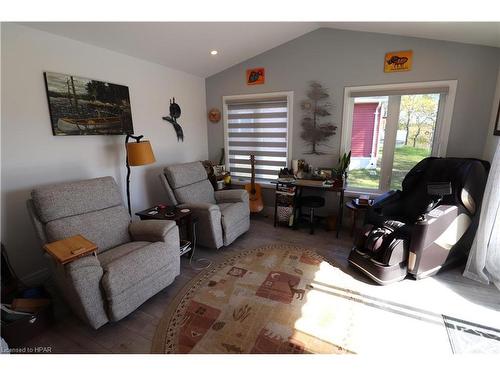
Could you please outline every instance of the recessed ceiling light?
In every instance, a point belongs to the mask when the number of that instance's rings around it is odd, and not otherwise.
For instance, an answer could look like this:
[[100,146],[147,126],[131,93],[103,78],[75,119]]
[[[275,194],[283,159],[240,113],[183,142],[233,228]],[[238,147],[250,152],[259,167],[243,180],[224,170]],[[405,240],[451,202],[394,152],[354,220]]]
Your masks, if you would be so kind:
[[213,50],[209,53],[212,55],[217,55],[218,53],[218,51],[217,50]]

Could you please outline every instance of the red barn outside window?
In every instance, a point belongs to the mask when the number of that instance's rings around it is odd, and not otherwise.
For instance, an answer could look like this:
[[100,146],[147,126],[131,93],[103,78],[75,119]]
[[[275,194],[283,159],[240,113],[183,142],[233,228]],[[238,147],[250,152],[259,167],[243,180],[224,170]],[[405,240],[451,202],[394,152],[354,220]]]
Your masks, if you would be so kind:
[[376,167],[379,150],[381,127],[385,124],[386,110],[386,102],[380,97],[378,98],[357,98],[354,105],[352,134],[351,145],[352,158],[351,163],[353,164],[350,168],[374,168]]

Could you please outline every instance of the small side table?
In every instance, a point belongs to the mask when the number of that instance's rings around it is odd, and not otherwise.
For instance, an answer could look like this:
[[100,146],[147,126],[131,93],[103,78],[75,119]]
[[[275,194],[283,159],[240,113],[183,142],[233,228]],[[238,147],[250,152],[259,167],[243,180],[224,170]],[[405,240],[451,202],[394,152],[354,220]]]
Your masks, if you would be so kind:
[[350,232],[351,237],[353,237],[356,229],[356,223],[358,216],[361,212],[365,212],[370,206],[359,206],[355,205],[352,201],[345,202],[345,206],[352,212],[352,219],[351,234]]
[[[198,219],[193,215],[191,210],[187,209],[181,209],[171,206],[155,206],[148,209],[135,213],[142,220],[170,220],[175,221],[181,231],[185,228],[185,235],[181,237],[181,249],[180,256],[181,256],[191,251],[190,259],[192,259],[194,255],[196,243],[195,229],[194,226]],[[182,239],[189,241],[190,243],[189,249],[182,249]]]

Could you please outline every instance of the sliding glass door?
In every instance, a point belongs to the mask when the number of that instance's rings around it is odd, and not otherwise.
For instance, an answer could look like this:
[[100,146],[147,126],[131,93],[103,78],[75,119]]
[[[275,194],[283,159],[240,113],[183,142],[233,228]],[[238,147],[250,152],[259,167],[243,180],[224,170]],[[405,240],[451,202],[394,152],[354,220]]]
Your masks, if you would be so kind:
[[[344,107],[343,135],[342,139],[344,152],[351,151],[351,162],[348,174],[348,190],[363,192],[382,192],[394,189],[401,189],[401,184],[407,172],[423,159],[429,156],[444,156],[447,140],[453,100],[450,101],[449,87],[432,85],[427,87],[423,84],[419,87],[401,88],[397,87],[382,89],[378,87],[349,88],[346,92]],[[442,125],[446,114],[447,124]]]
[[394,151],[393,164],[390,183],[390,189],[401,189],[401,183],[408,171],[420,161],[425,158],[432,155],[433,143],[435,138],[436,124],[438,116],[440,98],[440,94],[419,94],[417,95],[402,95],[400,98],[400,105],[397,130]]

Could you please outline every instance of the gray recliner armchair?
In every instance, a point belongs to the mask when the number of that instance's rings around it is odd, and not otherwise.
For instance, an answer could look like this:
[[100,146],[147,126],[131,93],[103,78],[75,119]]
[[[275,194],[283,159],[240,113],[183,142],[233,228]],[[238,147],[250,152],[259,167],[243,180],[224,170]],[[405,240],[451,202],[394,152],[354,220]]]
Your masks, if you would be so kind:
[[132,312],[144,302],[171,283],[180,272],[179,241],[179,232],[175,221],[155,220],[132,222],[115,181],[111,176],[93,179],[59,184],[34,189],[27,203],[29,212],[42,245],[74,235],[80,234],[98,245],[97,256],[84,256],[64,265],[59,264],[51,256],[46,255],[49,260],[51,272],[60,290],[74,312],[91,326],[96,329],[110,321],[118,321]]
[[160,174],[160,179],[165,189],[170,204],[183,208],[190,208],[199,219],[199,224],[196,231],[198,243],[205,247],[218,248],[229,245],[242,234],[249,230],[250,224],[249,198],[247,192],[241,189],[214,191],[213,187],[208,178],[207,173],[201,162],[193,162],[169,166],[164,169],[164,173]]

